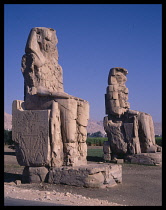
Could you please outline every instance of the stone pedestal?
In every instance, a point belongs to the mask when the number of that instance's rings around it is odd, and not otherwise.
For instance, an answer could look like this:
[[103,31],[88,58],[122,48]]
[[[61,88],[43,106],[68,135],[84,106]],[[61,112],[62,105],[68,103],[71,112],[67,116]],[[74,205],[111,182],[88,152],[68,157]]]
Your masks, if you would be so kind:
[[136,164],[151,165],[161,165],[162,163],[162,152],[158,152],[154,153],[143,153],[139,154],[129,155],[125,158],[125,161],[131,163]]
[[122,183],[122,166],[117,164],[104,163],[102,164],[90,164],[78,166],[70,167],[71,166],[53,167],[49,169],[45,167],[28,167],[26,166],[23,171],[22,178],[22,182],[25,183],[36,183],[47,182],[51,184],[62,184],[75,186],[91,188],[99,188],[112,187],[120,183]]
[[48,169],[45,167],[30,167],[26,166],[23,171],[22,178],[22,183],[36,183],[47,182],[48,180]]
[[117,185],[118,183],[122,183],[122,166],[120,165],[103,163],[105,164],[89,164],[81,166],[69,167],[64,166],[64,167],[55,168],[51,168],[49,172],[48,178],[48,182],[54,184],[63,184],[76,186],[96,188],[100,188],[111,187]]

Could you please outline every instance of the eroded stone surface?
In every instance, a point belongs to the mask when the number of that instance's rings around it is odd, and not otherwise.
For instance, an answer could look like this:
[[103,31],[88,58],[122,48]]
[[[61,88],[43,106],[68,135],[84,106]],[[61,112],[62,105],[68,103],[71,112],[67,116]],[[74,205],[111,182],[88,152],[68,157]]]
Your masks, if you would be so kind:
[[52,168],[49,172],[49,176],[48,181],[49,183],[60,184],[64,184],[77,186],[90,187],[96,187],[100,188],[107,187],[111,187],[117,184],[122,182],[122,167],[121,165],[113,164],[89,164],[82,166],[68,167]]
[[111,153],[111,158],[113,159],[117,157],[119,158],[123,158],[127,155],[146,153],[153,153],[161,151],[161,147],[157,146],[155,142],[155,138],[153,121],[151,115],[146,113],[133,110],[130,110],[130,106],[128,102],[128,95],[129,91],[125,84],[127,80],[126,76],[128,72],[126,69],[118,67],[111,69],[109,73],[108,80],[108,85],[106,90],[105,99],[106,112],[107,116],[105,116],[103,122],[104,128],[107,134],[111,152],[106,152],[106,145],[104,145],[104,156],[108,161],[108,157]]
[[47,180],[48,178],[48,169],[45,167],[30,167],[26,166],[23,171],[22,178],[22,183],[39,183],[44,182],[49,180]]
[[25,105],[26,109],[34,109],[38,107],[40,108],[40,103],[36,100],[38,99],[37,94],[38,88],[41,87],[49,92],[64,92],[63,85],[63,78],[62,67],[58,63],[58,54],[57,45],[58,41],[55,30],[50,28],[41,27],[37,27],[32,29],[29,35],[25,49],[25,54],[22,59],[22,67],[21,69],[25,80],[24,85],[25,85],[24,90],[24,94]]
[[24,102],[15,100],[14,102],[13,100],[12,111],[13,109],[12,118],[12,123],[13,127],[12,132],[12,138],[15,143],[16,151],[16,155],[18,163],[22,166],[40,166],[49,165],[51,159],[50,155],[51,155],[50,147],[49,130],[49,126],[50,110],[23,110]]
[[162,153],[160,152],[156,152],[158,153],[143,153],[139,154],[129,155],[125,158],[126,162],[132,163],[135,164],[156,165],[161,165],[162,163]]
[[[18,143],[17,146],[17,155],[19,163],[26,166],[37,166],[48,165],[54,167],[58,167],[65,165],[73,166],[87,164],[86,158],[87,154],[87,146],[86,144],[87,132],[86,128],[88,123],[89,115],[89,103],[81,98],[75,97],[64,92],[63,83],[63,72],[62,68],[58,63],[58,53],[57,46],[58,40],[54,29],[42,27],[37,27],[32,29],[29,35],[25,49],[25,54],[22,59],[22,66],[21,70],[24,78],[24,101],[17,101],[18,108],[13,108],[13,123],[15,124],[13,127],[13,140]],[[36,113],[34,112],[43,113],[49,113],[49,116],[45,116],[42,123],[35,120],[34,118],[33,125],[27,123],[26,127],[28,134],[31,138],[26,136],[22,133],[25,128],[19,123],[22,121],[21,117],[25,115],[33,117],[31,113]],[[33,149],[33,144],[38,144],[34,132],[29,131],[28,129],[38,130],[40,123],[42,131],[42,125],[46,125],[48,132],[40,136],[40,144],[38,153],[43,154],[43,158],[31,158],[37,154],[34,147]],[[17,135],[14,134],[20,132],[21,138]],[[26,142],[26,146],[20,146],[25,142]],[[47,161],[45,160],[45,156],[47,156]],[[33,159],[33,161],[29,161],[29,159]],[[44,130],[39,133],[45,132]],[[19,124],[20,124],[20,128],[18,128]]]

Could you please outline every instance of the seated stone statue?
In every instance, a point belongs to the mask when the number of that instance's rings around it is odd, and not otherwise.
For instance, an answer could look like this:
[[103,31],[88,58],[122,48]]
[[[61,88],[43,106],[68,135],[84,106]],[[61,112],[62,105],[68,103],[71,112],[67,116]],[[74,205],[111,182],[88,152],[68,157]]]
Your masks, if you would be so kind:
[[[35,160],[31,161],[27,161],[29,157],[26,149],[34,149],[34,155],[38,150],[34,148],[30,148],[30,143],[26,136],[22,133],[20,138],[17,134],[18,134],[16,126],[13,125],[13,137],[16,142],[18,142],[19,160],[21,164],[27,166],[39,166],[43,165],[56,166],[60,166],[64,165],[69,166],[83,165],[87,163],[86,157],[87,153],[87,147],[86,142],[87,132],[86,128],[89,116],[89,106],[88,102],[84,100],[64,92],[62,68],[58,63],[58,56],[56,31],[54,29],[42,27],[37,27],[32,29],[29,35],[25,49],[25,54],[22,59],[22,73],[24,77],[24,102],[21,103],[24,111],[24,115],[26,114],[25,110],[51,110],[49,117],[49,137],[50,145],[48,150],[49,156],[47,163],[44,163],[38,159],[37,164],[35,165]],[[36,145],[40,144],[39,137],[34,136],[32,141],[37,142]],[[14,110],[13,113],[16,123],[21,119],[18,120]],[[15,102],[13,109],[18,108]],[[23,140],[25,144],[19,143]],[[22,120],[27,118],[22,116]],[[37,113],[37,112],[34,111],[30,113]],[[42,155],[40,155],[40,159],[42,159]],[[38,157],[37,154],[34,159]]]
[[21,179],[23,183],[35,183],[47,182],[53,184],[64,184],[82,187],[97,187],[101,188],[110,187],[122,182],[122,169],[121,165],[99,164],[87,164],[87,146],[86,142],[87,136],[87,132],[86,128],[88,123],[89,113],[89,102],[64,92],[63,84],[62,69],[58,62],[58,53],[56,45],[58,41],[54,29],[41,27],[36,27],[31,30],[25,49],[25,54],[22,59],[22,71],[24,79],[24,101],[18,100],[14,100],[12,106],[12,138],[15,143],[17,161],[21,166],[25,166],[22,175]]
[[[108,80],[108,84],[105,96],[105,100],[106,114],[109,116],[104,117],[104,128],[107,134],[110,148],[111,158],[113,159],[117,157],[123,157],[128,154],[135,154],[152,152],[156,152],[162,150],[159,146],[155,144],[155,138],[153,121],[151,115],[146,113],[133,110],[130,110],[130,106],[128,100],[128,88],[126,88],[125,83],[127,80],[126,76],[128,72],[126,69],[117,67],[111,69],[109,73]],[[108,141],[105,146],[108,147]]]

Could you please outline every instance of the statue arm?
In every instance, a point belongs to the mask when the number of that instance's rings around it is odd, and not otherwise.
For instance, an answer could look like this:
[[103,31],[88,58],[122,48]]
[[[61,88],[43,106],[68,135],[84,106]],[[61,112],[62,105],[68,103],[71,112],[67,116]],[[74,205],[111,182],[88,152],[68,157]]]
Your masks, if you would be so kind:
[[47,88],[40,86],[37,88],[37,95],[42,96],[48,96],[60,98],[65,98],[66,99],[70,98],[70,95],[64,92],[52,92],[47,89]]
[[37,95],[42,96],[48,96],[56,98],[70,99],[74,99],[80,101],[86,101],[82,99],[81,98],[75,97],[71,95],[67,94],[69,93],[61,92],[52,92],[47,89],[47,88],[40,86],[37,88]]

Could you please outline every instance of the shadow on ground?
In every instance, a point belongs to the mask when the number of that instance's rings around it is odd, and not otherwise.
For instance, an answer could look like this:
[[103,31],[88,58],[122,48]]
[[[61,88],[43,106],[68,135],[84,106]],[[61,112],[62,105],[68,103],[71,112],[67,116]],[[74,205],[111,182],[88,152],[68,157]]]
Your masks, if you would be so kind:
[[99,162],[103,162],[103,158],[102,157],[92,156],[87,156],[87,161]]
[[15,152],[4,152],[4,155],[7,155],[16,156]]
[[21,176],[23,175],[19,174],[16,174],[12,173],[4,172],[4,182],[13,182],[17,180],[21,180]]

